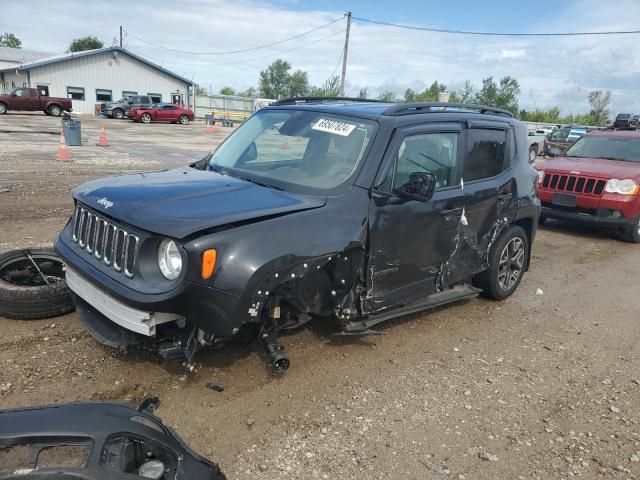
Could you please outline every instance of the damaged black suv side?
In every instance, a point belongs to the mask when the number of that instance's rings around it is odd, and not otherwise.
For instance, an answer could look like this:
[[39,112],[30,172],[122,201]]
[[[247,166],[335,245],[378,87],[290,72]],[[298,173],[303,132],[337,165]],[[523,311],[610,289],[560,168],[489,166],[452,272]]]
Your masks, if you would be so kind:
[[479,105],[429,103],[401,104],[326,98],[281,100],[253,115],[210,155],[191,167],[91,181],[75,189],[76,212],[57,240],[56,248],[65,260],[68,285],[75,294],[81,321],[96,339],[111,346],[154,344],[165,357],[191,360],[197,349],[253,334],[263,343],[275,373],[283,373],[290,364],[276,339],[280,331],[297,327],[314,317],[335,323],[337,334],[374,334],[373,326],[387,319],[479,295],[502,300],[514,292],[527,269],[540,209],[534,186],[537,174],[528,161],[527,128],[506,111]]

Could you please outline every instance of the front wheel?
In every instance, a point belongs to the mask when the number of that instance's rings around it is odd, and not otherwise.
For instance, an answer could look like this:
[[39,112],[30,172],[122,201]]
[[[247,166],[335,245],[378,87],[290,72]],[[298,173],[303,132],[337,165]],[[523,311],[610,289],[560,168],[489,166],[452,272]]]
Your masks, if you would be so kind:
[[116,119],[123,119],[124,115],[124,111],[121,109],[115,109],[112,113],[112,117]]
[[633,243],[640,243],[640,215],[635,220],[633,225],[629,227],[621,232],[621,239],[626,242]]
[[145,113],[141,115],[140,119],[142,123],[148,124],[151,122],[151,118],[150,114],[146,113]]
[[529,150],[529,159],[530,163],[534,163],[536,159],[537,155],[537,152],[535,148],[533,147],[532,146]]
[[489,268],[475,277],[474,282],[483,292],[486,297],[497,300],[502,300],[510,296],[517,288],[522,279],[525,269],[528,264],[529,248],[527,235],[523,228],[516,226],[512,226],[500,236],[498,240],[492,247],[489,253]]
[[7,112],[7,108],[6,104],[2,103],[0,103],[0,115],[8,113]]
[[186,125],[189,123],[189,119],[187,115],[181,115],[179,118],[179,123],[182,125]]
[[62,110],[60,106],[56,105],[51,105],[48,109],[49,114],[52,116],[58,117],[61,116],[62,112]]

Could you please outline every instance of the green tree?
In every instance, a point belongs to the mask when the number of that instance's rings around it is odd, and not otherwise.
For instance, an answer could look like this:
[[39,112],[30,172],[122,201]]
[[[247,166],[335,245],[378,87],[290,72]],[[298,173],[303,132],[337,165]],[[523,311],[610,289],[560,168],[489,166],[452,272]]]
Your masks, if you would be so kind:
[[600,126],[607,126],[609,123],[610,112],[609,108],[611,100],[611,95],[610,91],[604,92],[600,90],[594,90],[589,93],[588,100],[591,107],[590,115],[592,123],[589,125]]
[[404,100],[406,102],[437,102],[439,97],[439,93],[446,92],[446,85],[442,84],[435,80],[429,87],[422,92],[416,92],[410,88],[405,91]]
[[297,70],[290,75],[288,83],[288,90],[285,96],[293,97],[300,96],[304,96],[308,95],[310,91],[310,88],[307,71]]
[[397,99],[395,94],[392,90],[386,89],[379,93],[378,99],[387,102],[397,102]]
[[279,99],[287,95],[289,91],[290,76],[289,71],[291,68],[291,63],[281,59],[277,59],[264,70],[259,73],[259,87],[261,96],[267,98]]
[[198,96],[206,96],[210,93],[208,91],[205,87],[196,84],[195,86],[194,84],[195,90],[195,94]]
[[104,44],[97,37],[93,36],[85,36],[85,37],[74,39],[71,43],[68,49],[68,52],[77,52],[95,49],[103,48]]
[[359,90],[358,96],[357,98],[363,99],[367,99],[368,97],[368,90],[366,87]]
[[[464,86],[459,90],[457,92],[453,92],[457,97],[456,101],[462,103],[469,103],[473,102],[474,98],[474,87],[472,83],[467,79]],[[455,101],[450,98],[450,101]]]
[[251,98],[256,97],[257,92],[255,88],[254,87],[250,87],[245,90],[237,93],[238,96],[247,97]]
[[219,92],[219,94],[224,95],[234,95],[236,94],[235,90],[232,87],[226,86],[222,88],[221,88]]
[[482,86],[480,90],[475,96],[475,102],[479,104],[493,106],[505,109],[517,114],[519,110],[518,105],[518,97],[520,93],[520,89],[519,82],[515,78],[508,76],[501,78],[499,86],[495,82],[492,76],[482,79]]
[[6,33],[0,34],[0,47],[4,47],[20,49],[22,45],[21,40],[18,39],[13,33],[9,33],[5,32]]
[[310,94],[311,96],[328,97],[336,97],[340,96],[340,77],[336,75],[333,75],[326,80],[322,86],[318,87],[312,87]]

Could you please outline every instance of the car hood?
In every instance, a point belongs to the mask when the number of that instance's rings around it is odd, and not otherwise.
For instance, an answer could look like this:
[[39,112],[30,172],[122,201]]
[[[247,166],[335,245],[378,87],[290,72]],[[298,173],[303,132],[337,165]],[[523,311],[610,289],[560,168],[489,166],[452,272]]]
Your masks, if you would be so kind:
[[592,158],[579,158],[557,157],[552,159],[548,159],[537,165],[538,169],[550,172],[565,173],[571,173],[608,179],[609,178],[627,179],[628,178],[634,179],[640,177],[640,163]]
[[322,207],[326,202],[326,198],[281,191],[218,173],[187,168],[180,168],[171,170],[113,177],[91,181],[77,187],[73,194],[75,199],[92,209],[143,230],[176,238],[183,238],[195,232],[228,224],[257,219],[264,217],[291,213],[308,209]]

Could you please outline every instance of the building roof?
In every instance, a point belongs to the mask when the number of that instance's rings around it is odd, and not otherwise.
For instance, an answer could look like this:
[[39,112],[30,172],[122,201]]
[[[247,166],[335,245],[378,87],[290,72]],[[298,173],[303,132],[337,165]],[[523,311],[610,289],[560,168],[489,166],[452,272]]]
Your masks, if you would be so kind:
[[[38,58],[21,64],[17,67],[20,70],[26,70],[78,58],[109,52],[118,52],[129,56],[135,59],[186,83],[193,86],[193,82],[150,61],[130,51],[118,46],[112,46],[103,48],[77,52],[73,52],[50,56],[42,58]],[[8,70],[12,70],[16,67],[14,67]]]
[[18,48],[0,47],[0,62],[10,62],[18,64],[21,64],[25,62],[31,62],[46,57],[52,56],[54,54],[47,52],[43,52]]

